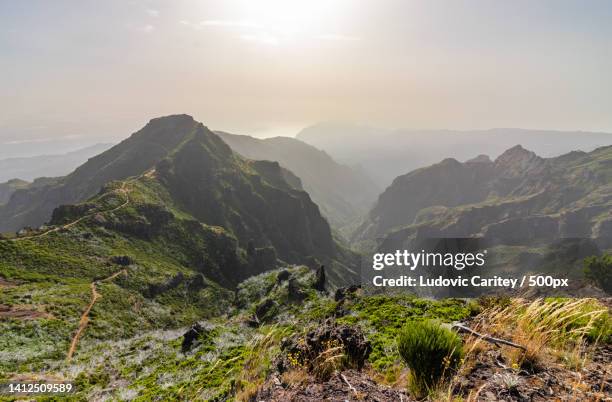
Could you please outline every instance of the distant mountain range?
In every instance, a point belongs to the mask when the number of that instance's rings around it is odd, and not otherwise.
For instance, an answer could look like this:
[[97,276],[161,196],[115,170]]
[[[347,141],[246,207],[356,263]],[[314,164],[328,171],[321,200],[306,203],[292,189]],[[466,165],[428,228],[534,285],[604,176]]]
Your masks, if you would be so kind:
[[[581,263],[578,258],[612,249],[612,146],[602,147],[588,153],[577,151],[553,158],[543,158],[518,145],[507,150],[493,161],[483,154],[463,163],[451,158],[398,177],[380,196],[375,206],[354,233],[352,240],[364,250],[420,249],[425,240],[439,238],[480,238],[488,247],[505,246],[504,254],[510,258],[518,258],[511,263],[505,260],[506,268],[513,265],[525,269],[531,266],[544,266],[543,258],[551,249],[565,243],[565,263]],[[573,274],[581,272],[574,268]]]
[[217,133],[233,150],[250,159],[278,161],[282,165],[297,175],[302,181],[304,188],[318,205],[323,213],[334,227],[339,228],[352,223],[358,218],[364,215],[372,206],[380,191],[380,187],[363,172],[337,163],[327,153],[294,138],[282,137],[259,139],[243,135],[236,135],[218,131]]
[[612,144],[612,134],[606,133],[571,131],[531,130],[508,128],[463,131],[457,130],[394,130],[358,125],[331,123],[321,123],[304,129],[297,135],[298,139],[325,151],[339,162],[350,166],[359,165],[381,186],[386,187],[396,177],[418,168],[427,166],[449,157],[464,161],[478,154],[486,154],[495,157],[514,145],[519,144],[545,157],[551,157],[578,150],[590,151],[598,147]]
[[[356,256],[341,245],[342,240],[334,237],[329,222],[347,238],[357,250],[368,251],[381,247],[411,247],[420,239],[428,237],[483,237],[502,244],[549,239],[576,238],[593,239],[601,249],[611,249],[612,217],[612,147],[602,147],[590,152],[577,151],[551,158],[544,158],[520,146],[510,147],[493,160],[484,154],[461,163],[452,157],[398,176],[373,204],[379,187],[360,171],[337,163],[327,153],[296,139],[284,138],[259,139],[222,132],[214,133],[185,114],[155,119],[121,143],[90,159],[65,177],[40,178],[31,183],[15,180],[0,185],[0,232],[18,231],[25,227],[37,227],[48,221],[56,225],[98,208],[111,182],[133,180],[144,200],[153,199],[143,210],[115,221],[111,229],[138,235],[154,233],[167,223],[168,209],[177,216],[220,228],[237,241],[238,250],[268,250],[274,258],[288,263],[329,264],[331,280],[337,283],[356,276]],[[405,156],[420,152],[418,147],[399,147],[406,139],[398,140],[398,149],[357,136],[356,141],[346,143],[345,156],[370,144],[370,162],[389,152],[390,156],[386,172],[414,162]],[[430,141],[455,135],[473,139],[506,142],[517,136],[550,138],[554,134],[519,131],[508,132],[508,138],[496,131],[465,134],[436,133]],[[577,133],[592,143],[606,140],[609,134]],[[569,134],[563,134],[555,147],[559,149],[570,145]],[[248,265],[236,269],[258,272]],[[381,137],[381,142],[401,136],[397,132],[394,137]],[[488,147],[484,145],[472,144],[479,151]],[[307,133],[301,137],[324,139]],[[223,282],[229,278],[210,278]],[[327,146],[338,139],[329,138]],[[441,142],[441,150],[450,146]],[[405,159],[392,159],[403,154]]]
[[[17,230],[24,226],[38,226],[50,218],[52,210],[59,205],[83,201],[95,194],[104,183],[134,175],[158,161],[164,154],[163,149],[176,145],[171,141],[166,143],[127,141],[110,151],[95,157],[65,177],[39,178],[53,172],[65,174],[70,172],[69,167],[76,168],[79,160],[85,162],[91,153],[104,150],[111,145],[102,144],[75,152],[63,155],[8,159],[0,162],[8,166],[3,175],[12,176],[22,172],[21,176],[27,178],[40,177],[31,185],[22,179],[0,184],[0,205],[9,204],[0,209],[0,231]],[[293,138],[280,137],[267,139],[258,139],[247,136],[216,132],[234,150],[249,159],[277,161],[300,178],[304,187],[321,209],[323,214],[335,228],[340,229],[354,222],[371,208],[379,192],[379,187],[362,172],[337,163],[324,152]],[[12,203],[8,201],[16,190],[22,190]],[[54,163],[57,169],[51,168]]]
[[41,177],[52,177],[63,176],[69,173],[92,157],[110,148],[113,144],[97,144],[84,148],[63,154],[33,156],[31,157],[0,159],[0,182],[16,179],[28,181]]

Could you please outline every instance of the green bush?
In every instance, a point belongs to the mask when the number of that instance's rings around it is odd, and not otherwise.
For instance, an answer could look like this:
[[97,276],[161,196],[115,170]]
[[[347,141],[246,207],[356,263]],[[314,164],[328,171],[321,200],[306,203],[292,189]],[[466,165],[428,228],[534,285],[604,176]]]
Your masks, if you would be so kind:
[[409,390],[415,397],[419,398],[424,396],[438,385],[459,366],[463,354],[461,339],[457,334],[433,321],[412,321],[403,328],[398,337],[398,349],[401,356],[410,369],[409,380]]
[[593,256],[586,258],[584,261],[584,273],[586,278],[591,280],[608,294],[612,294],[612,255],[604,255],[600,257]]

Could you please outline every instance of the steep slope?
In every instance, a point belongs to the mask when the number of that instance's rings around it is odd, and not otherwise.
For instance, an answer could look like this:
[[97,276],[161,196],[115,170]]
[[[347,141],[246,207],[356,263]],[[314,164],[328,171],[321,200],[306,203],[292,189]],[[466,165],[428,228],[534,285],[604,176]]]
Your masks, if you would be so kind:
[[[274,247],[280,258],[288,262],[298,262],[308,256],[327,258],[334,256],[335,248],[329,226],[307,194],[299,186],[299,181],[276,162],[248,161],[235,154],[221,139],[200,124],[191,135],[166,159],[156,166],[158,177],[181,207],[201,222],[211,225],[223,227],[236,235],[243,248],[252,243],[255,247]],[[287,180],[289,176],[293,186]]]
[[[140,190],[157,200],[134,216],[128,214],[113,223],[112,229],[128,228],[131,235],[150,235],[150,224],[169,221],[166,209],[177,211],[178,215],[202,224],[221,228],[237,240],[236,247],[246,253],[256,266],[247,266],[242,274],[241,268],[230,269],[230,274],[238,278],[247,276],[258,270],[275,266],[277,258],[288,263],[306,263],[312,266],[322,263],[328,265],[330,277],[336,283],[350,282],[355,274],[349,267],[356,266],[355,256],[335,243],[328,222],[322,217],[317,206],[303,190],[299,179],[276,162],[246,160],[237,154],[215,134],[189,116],[177,115],[152,120],[144,128],[110,150],[89,161],[70,175],[52,182],[16,191],[2,211],[6,213],[14,212],[14,208],[24,212],[10,220],[9,225],[47,215],[46,211],[64,203],[47,217],[55,225],[87,216],[96,206],[96,202],[71,205],[101,191],[105,195],[105,185],[114,179],[125,180],[131,176],[130,183],[139,183],[145,179],[151,187]],[[221,283],[227,283],[228,279],[215,277]]]
[[603,248],[612,248],[612,147],[603,147],[589,153],[574,152],[554,158],[542,158],[518,145],[501,154],[494,162],[482,157],[463,163],[450,159],[396,178],[391,186],[380,196],[377,204],[361,227],[355,232],[355,241],[372,241],[377,238],[392,238],[401,243],[416,237],[466,237],[481,236],[508,242],[512,240],[522,242],[538,239],[587,238],[597,239]]
[[373,204],[380,191],[378,186],[365,175],[349,167],[338,164],[325,152],[294,138],[282,137],[259,139],[243,135],[236,135],[223,132],[216,132],[233,150],[249,159],[278,161],[282,165],[297,175],[302,181],[304,188],[321,209],[322,213],[328,218],[332,226],[339,229],[366,213]]
[[590,151],[598,147],[612,144],[612,134],[595,132],[540,130],[529,130],[514,128],[498,128],[487,130],[429,130],[387,129],[353,124],[321,123],[304,129],[297,135],[298,139],[325,151],[341,163],[361,165],[371,177],[384,186],[388,185],[395,177],[406,172],[435,163],[445,158],[451,157],[460,160],[471,158],[475,153],[487,154],[496,157],[515,144],[520,144],[540,155],[552,157],[575,150]]
[[63,154],[51,155],[44,155],[29,157],[4,159],[0,160],[0,182],[17,178],[24,180],[31,180],[41,177],[54,177],[63,176],[69,173],[92,157],[110,148],[113,144],[98,144]]
[[38,226],[48,221],[54,208],[61,204],[70,204],[82,201],[96,194],[102,186],[112,180],[120,180],[132,176],[141,174],[167,156],[198,124],[190,115],[176,115],[152,120],[142,129],[109,150],[89,160],[70,174],[48,185],[16,191],[6,205],[0,207],[0,232],[18,230],[25,226]]
[[4,183],[0,183],[0,205],[5,204],[10,198],[13,193],[19,189],[27,188],[30,183],[26,181],[18,179],[13,179]]

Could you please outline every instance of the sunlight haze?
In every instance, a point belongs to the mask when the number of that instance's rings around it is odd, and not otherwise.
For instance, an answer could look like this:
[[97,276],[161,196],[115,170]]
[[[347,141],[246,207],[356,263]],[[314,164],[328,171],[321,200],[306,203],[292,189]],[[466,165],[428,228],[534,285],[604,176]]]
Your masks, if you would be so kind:
[[511,127],[571,130],[612,131],[612,24],[612,3],[592,0],[586,8],[581,1],[381,1],[316,0],[306,1],[269,0],[257,1],[38,1],[0,2],[0,109],[0,144],[56,141],[84,144],[118,140],[141,127],[150,118],[173,113],[188,113],[213,129],[260,136],[295,135],[300,128],[322,121],[357,122],[385,127],[475,129]]

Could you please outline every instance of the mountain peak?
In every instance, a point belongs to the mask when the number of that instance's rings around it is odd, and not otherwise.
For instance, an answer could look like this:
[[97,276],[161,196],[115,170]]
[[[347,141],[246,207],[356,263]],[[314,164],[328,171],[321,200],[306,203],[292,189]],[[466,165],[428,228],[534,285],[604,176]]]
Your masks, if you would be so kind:
[[489,156],[484,154],[480,154],[480,155],[466,161],[466,163],[492,163],[492,162]]
[[158,136],[160,135],[171,136],[173,131],[189,131],[202,123],[197,122],[192,116],[185,114],[177,114],[175,115],[169,115],[151,119],[143,128],[136,133],[145,136]]
[[457,166],[461,164],[461,163],[454,158],[444,158],[439,164],[439,165],[444,166]]
[[182,123],[189,122],[195,122],[195,119],[191,115],[185,114],[174,114],[172,115],[163,116],[151,119],[147,124],[147,126],[151,125],[164,124],[168,124],[172,123],[174,124],[184,122]]
[[503,152],[495,161],[496,166],[500,168],[506,168],[515,167],[524,170],[531,166],[538,165],[545,161],[544,159],[535,154],[535,153],[524,148],[520,145],[517,145]]
[[526,149],[522,146],[523,145],[518,144],[503,152],[497,159],[510,156],[514,157],[519,156],[523,156],[534,155],[536,154]]

